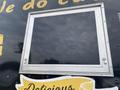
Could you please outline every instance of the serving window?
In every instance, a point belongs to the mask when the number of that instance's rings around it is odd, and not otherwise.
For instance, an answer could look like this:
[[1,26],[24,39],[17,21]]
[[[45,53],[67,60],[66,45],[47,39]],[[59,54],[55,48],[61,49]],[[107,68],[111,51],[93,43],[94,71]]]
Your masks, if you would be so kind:
[[113,76],[112,67],[111,57],[110,52],[106,23],[103,3],[96,3],[98,4],[93,4],[80,6],[58,9],[44,11],[40,11],[29,13],[28,18],[25,37],[24,44],[21,61],[20,73],[31,74],[50,74],[71,75],[75,75],[96,76]]

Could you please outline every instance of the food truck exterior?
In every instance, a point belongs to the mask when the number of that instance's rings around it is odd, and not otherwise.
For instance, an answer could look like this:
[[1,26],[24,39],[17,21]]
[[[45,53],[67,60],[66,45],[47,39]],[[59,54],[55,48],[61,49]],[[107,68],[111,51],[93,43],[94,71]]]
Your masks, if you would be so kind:
[[[32,78],[39,78],[43,79],[60,76],[65,74],[56,74],[52,75],[48,73],[43,73],[38,75],[37,73],[31,73],[33,72],[27,73],[22,71],[21,70],[19,74],[20,63],[21,61],[22,52],[25,48],[23,49],[24,38],[26,33],[25,32],[27,24],[28,16],[29,13],[38,11],[40,12],[46,10],[48,10],[66,8],[80,6],[78,7],[89,5],[94,5],[97,3],[104,3],[106,23],[109,40],[111,54],[112,62],[110,66],[111,68],[113,64],[113,69],[114,75],[96,75],[89,73],[89,75],[87,75],[83,74],[83,75],[91,77],[95,79],[96,83],[96,87],[102,88],[109,87],[117,86],[120,87],[120,60],[119,62],[120,54],[120,30],[119,32],[120,26],[120,1],[118,0],[23,0],[19,1],[15,0],[1,0],[0,3],[0,20],[1,18],[0,25],[0,34],[1,32],[0,39],[0,90],[16,90],[15,85],[15,84],[19,83],[20,75],[20,73]],[[52,60],[51,64],[56,63],[54,64],[59,64],[56,60],[53,55],[52,59],[48,57],[46,60],[46,64],[50,64],[47,62],[50,60]],[[86,37],[84,37],[84,42],[89,42],[91,38],[95,39],[94,38],[85,33]],[[38,64],[39,60],[36,59],[36,61],[32,61],[28,64]],[[55,25],[61,25],[60,21],[63,23],[62,21],[65,20],[60,18],[58,22],[53,22],[58,24]],[[28,54],[32,57],[28,57],[30,58],[34,57],[34,53],[33,55],[34,50]],[[88,48],[90,49],[84,49],[83,51],[89,52],[93,48]],[[98,62],[95,63],[94,61],[92,62],[83,62],[88,64],[92,64],[91,63],[97,64]],[[86,19],[82,21],[88,21],[92,19],[86,18],[84,18]],[[52,25],[49,22],[51,21],[48,21],[48,26]],[[87,54],[85,59],[90,58]],[[42,47],[45,45],[41,46],[41,47],[50,49],[48,48],[50,47]],[[88,17],[92,17],[92,15],[87,15]],[[66,51],[68,50],[68,53],[70,48],[67,48]],[[83,63],[81,62],[76,62],[73,64],[78,63]],[[71,62],[67,62],[67,64],[71,64]],[[82,17],[86,16],[83,13]],[[88,26],[84,26],[83,28],[85,27],[89,27],[89,23]],[[96,57],[92,57],[91,60],[94,58],[96,58]],[[70,21],[74,23],[74,20]],[[51,27],[49,28],[53,29],[55,28]],[[93,33],[91,34],[90,32],[90,35],[94,35]],[[68,74],[67,72],[67,75],[71,75],[70,73]],[[95,25],[98,22],[96,21]],[[110,68],[111,72],[113,71]],[[49,45],[53,45],[52,43]],[[92,53],[94,55],[96,53]],[[52,32],[47,31],[50,33]],[[73,35],[74,34],[69,34],[71,35]],[[43,54],[47,55],[46,53]],[[69,54],[65,54],[68,55],[69,57]],[[43,23],[42,26],[44,26]],[[68,34],[64,34],[67,35],[69,35]],[[54,52],[51,53],[54,54]],[[22,65],[21,68],[23,68]],[[36,28],[38,27],[37,25]],[[82,48],[81,51],[82,53]],[[35,75],[30,75],[33,74]],[[111,76],[113,77],[108,77]]]

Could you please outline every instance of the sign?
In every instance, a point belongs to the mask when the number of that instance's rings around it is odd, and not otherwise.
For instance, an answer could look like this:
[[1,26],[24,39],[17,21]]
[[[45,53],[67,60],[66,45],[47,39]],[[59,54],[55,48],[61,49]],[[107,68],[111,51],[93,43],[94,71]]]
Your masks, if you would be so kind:
[[21,84],[17,84],[16,87],[17,90],[94,90],[95,88],[95,81],[93,79],[85,77],[77,77],[67,76],[51,79],[39,80],[31,79],[22,75],[20,77]]

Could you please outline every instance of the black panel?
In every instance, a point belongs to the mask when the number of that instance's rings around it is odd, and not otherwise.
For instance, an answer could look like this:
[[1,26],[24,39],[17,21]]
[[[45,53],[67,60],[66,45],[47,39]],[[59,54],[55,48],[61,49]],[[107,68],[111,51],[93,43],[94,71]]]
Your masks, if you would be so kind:
[[99,64],[99,59],[98,48],[96,30],[95,16],[94,12],[86,12],[82,13],[68,15],[64,15],[48,17],[40,18],[36,18],[34,23],[33,34],[32,45],[31,49],[31,53],[30,64],[71,64]]

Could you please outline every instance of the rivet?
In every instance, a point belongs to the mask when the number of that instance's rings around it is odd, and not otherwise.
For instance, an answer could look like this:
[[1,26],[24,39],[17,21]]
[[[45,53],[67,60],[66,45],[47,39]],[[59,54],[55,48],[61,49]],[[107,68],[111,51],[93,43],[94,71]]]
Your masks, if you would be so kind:
[[104,61],[106,61],[106,58],[101,59]]

